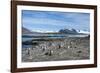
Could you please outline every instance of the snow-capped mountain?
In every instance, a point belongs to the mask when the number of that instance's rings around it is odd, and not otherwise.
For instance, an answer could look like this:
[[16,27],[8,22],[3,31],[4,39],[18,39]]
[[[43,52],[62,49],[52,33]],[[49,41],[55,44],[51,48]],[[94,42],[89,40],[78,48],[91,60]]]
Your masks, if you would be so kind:
[[60,33],[73,34],[89,34],[91,32],[83,30],[70,29],[60,29],[59,31]]
[[78,33],[89,34],[91,33],[89,31],[81,30],[77,30]]
[[60,28],[59,33],[71,34],[77,34],[77,31],[74,29],[61,29]]
[[53,31],[47,30],[49,31],[45,30],[33,30],[33,31],[28,29],[24,27],[22,27],[22,30],[23,34],[32,34],[36,33],[34,34],[39,33],[37,34],[42,33],[58,33],[71,34],[90,34],[90,32],[88,31],[82,30],[70,29],[61,29],[58,31]]

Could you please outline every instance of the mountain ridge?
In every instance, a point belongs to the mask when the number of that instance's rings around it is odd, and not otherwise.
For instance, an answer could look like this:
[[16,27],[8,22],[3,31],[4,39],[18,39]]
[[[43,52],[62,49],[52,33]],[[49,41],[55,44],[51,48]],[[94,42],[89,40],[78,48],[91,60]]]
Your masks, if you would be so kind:
[[37,31],[39,32],[35,31],[32,31],[24,27],[22,27],[22,33],[25,34],[37,34],[41,33],[39,34],[45,33],[49,33],[47,34],[51,33],[55,34],[53,33],[57,34],[55,33],[62,34],[90,34],[88,33],[90,32],[81,30],[71,29],[61,29],[57,32],[58,31],[54,32],[50,32],[44,31],[46,32],[41,32]]
[[40,33],[38,32],[34,32],[24,27],[22,27],[22,34],[29,34]]

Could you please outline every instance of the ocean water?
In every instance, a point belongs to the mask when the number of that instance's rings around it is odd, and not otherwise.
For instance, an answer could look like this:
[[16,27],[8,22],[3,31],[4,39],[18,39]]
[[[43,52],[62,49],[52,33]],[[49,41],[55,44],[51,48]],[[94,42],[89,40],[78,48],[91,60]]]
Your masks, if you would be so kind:
[[22,40],[23,42],[26,41],[30,41],[34,39],[43,39],[48,38],[52,39],[57,38],[61,38],[74,37],[87,37],[89,35],[85,34],[25,34],[22,36]]
[[32,48],[32,45],[24,45],[23,43],[22,48],[24,49],[28,48]]

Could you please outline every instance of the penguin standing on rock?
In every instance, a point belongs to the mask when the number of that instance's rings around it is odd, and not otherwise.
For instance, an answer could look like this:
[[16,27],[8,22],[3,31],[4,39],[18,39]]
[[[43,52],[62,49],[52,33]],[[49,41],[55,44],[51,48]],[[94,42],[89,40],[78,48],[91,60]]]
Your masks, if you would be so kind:
[[50,49],[49,51],[44,54],[50,56],[54,53],[53,52],[52,49],[51,51]]

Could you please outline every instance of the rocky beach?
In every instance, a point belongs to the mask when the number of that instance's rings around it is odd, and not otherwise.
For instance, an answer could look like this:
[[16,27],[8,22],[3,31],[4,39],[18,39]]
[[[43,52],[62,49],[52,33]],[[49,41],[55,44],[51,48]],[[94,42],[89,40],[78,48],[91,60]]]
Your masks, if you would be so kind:
[[31,44],[30,42],[27,43],[23,43],[24,46],[28,46],[30,44],[32,45],[29,47],[23,47],[22,50],[22,62],[35,62],[50,61],[54,61],[69,60],[82,60],[89,59],[90,55],[90,41],[89,37],[73,37],[57,38],[47,38],[45,37],[41,39],[37,39],[31,40]]

